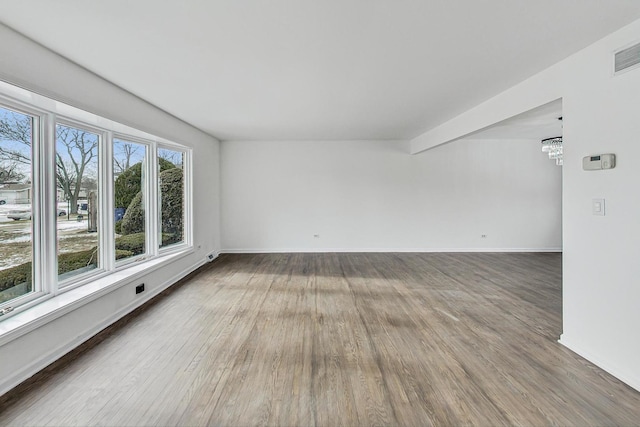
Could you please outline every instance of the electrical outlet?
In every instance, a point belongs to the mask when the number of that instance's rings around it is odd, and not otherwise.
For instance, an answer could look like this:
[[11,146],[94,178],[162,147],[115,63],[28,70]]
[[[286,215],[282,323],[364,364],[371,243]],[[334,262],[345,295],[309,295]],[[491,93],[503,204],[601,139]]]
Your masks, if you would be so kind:
[[481,237],[482,238],[487,238],[487,235],[486,234],[482,234]]
[[592,213],[593,215],[604,216],[605,214],[605,199],[599,198],[597,199],[593,199],[592,202]]
[[136,294],[142,293],[145,289],[145,287],[144,283],[141,284],[136,286],[135,290]]
[[314,238],[318,238],[321,236],[318,234],[314,234],[313,236]]
[[208,254],[207,253],[206,260],[207,258],[207,262],[209,262],[213,261],[216,257],[216,256],[215,252],[212,252]]

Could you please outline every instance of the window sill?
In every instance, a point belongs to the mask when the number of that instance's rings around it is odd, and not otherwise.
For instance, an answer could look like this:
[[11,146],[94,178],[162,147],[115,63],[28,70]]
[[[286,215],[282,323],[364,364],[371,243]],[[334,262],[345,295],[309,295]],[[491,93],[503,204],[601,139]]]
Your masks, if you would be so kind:
[[135,280],[140,277],[194,252],[190,248],[182,251],[159,256],[143,262],[135,263],[83,285],[47,299],[25,310],[0,321],[0,346],[1,346],[50,322]]

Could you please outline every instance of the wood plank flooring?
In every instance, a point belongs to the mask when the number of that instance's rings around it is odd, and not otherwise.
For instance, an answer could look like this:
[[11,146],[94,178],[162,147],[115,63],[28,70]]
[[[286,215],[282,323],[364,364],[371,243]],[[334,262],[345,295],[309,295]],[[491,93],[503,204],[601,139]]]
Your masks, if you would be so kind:
[[0,404],[0,425],[269,425],[292,426],[379,425],[430,426],[487,425],[640,425],[640,394],[555,342],[561,333],[561,256],[557,254],[477,254],[283,254],[225,255],[99,335],[82,347],[8,394]]

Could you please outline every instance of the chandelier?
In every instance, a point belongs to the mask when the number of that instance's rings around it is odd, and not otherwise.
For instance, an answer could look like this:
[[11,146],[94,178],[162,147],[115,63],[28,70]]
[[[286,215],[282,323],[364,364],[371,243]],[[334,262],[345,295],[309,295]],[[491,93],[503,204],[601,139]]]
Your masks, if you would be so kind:
[[556,165],[561,166],[563,165],[563,152],[562,137],[561,136],[557,137],[554,137],[541,140],[542,146],[542,152],[548,153],[549,158],[556,161]]

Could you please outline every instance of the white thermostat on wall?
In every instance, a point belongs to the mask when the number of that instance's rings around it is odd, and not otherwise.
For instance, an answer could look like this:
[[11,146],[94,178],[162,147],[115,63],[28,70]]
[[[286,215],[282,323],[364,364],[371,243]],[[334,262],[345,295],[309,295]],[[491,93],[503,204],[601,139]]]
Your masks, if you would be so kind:
[[611,169],[615,167],[615,154],[608,153],[610,154],[601,154],[597,155],[587,156],[583,158],[583,170],[594,170]]

